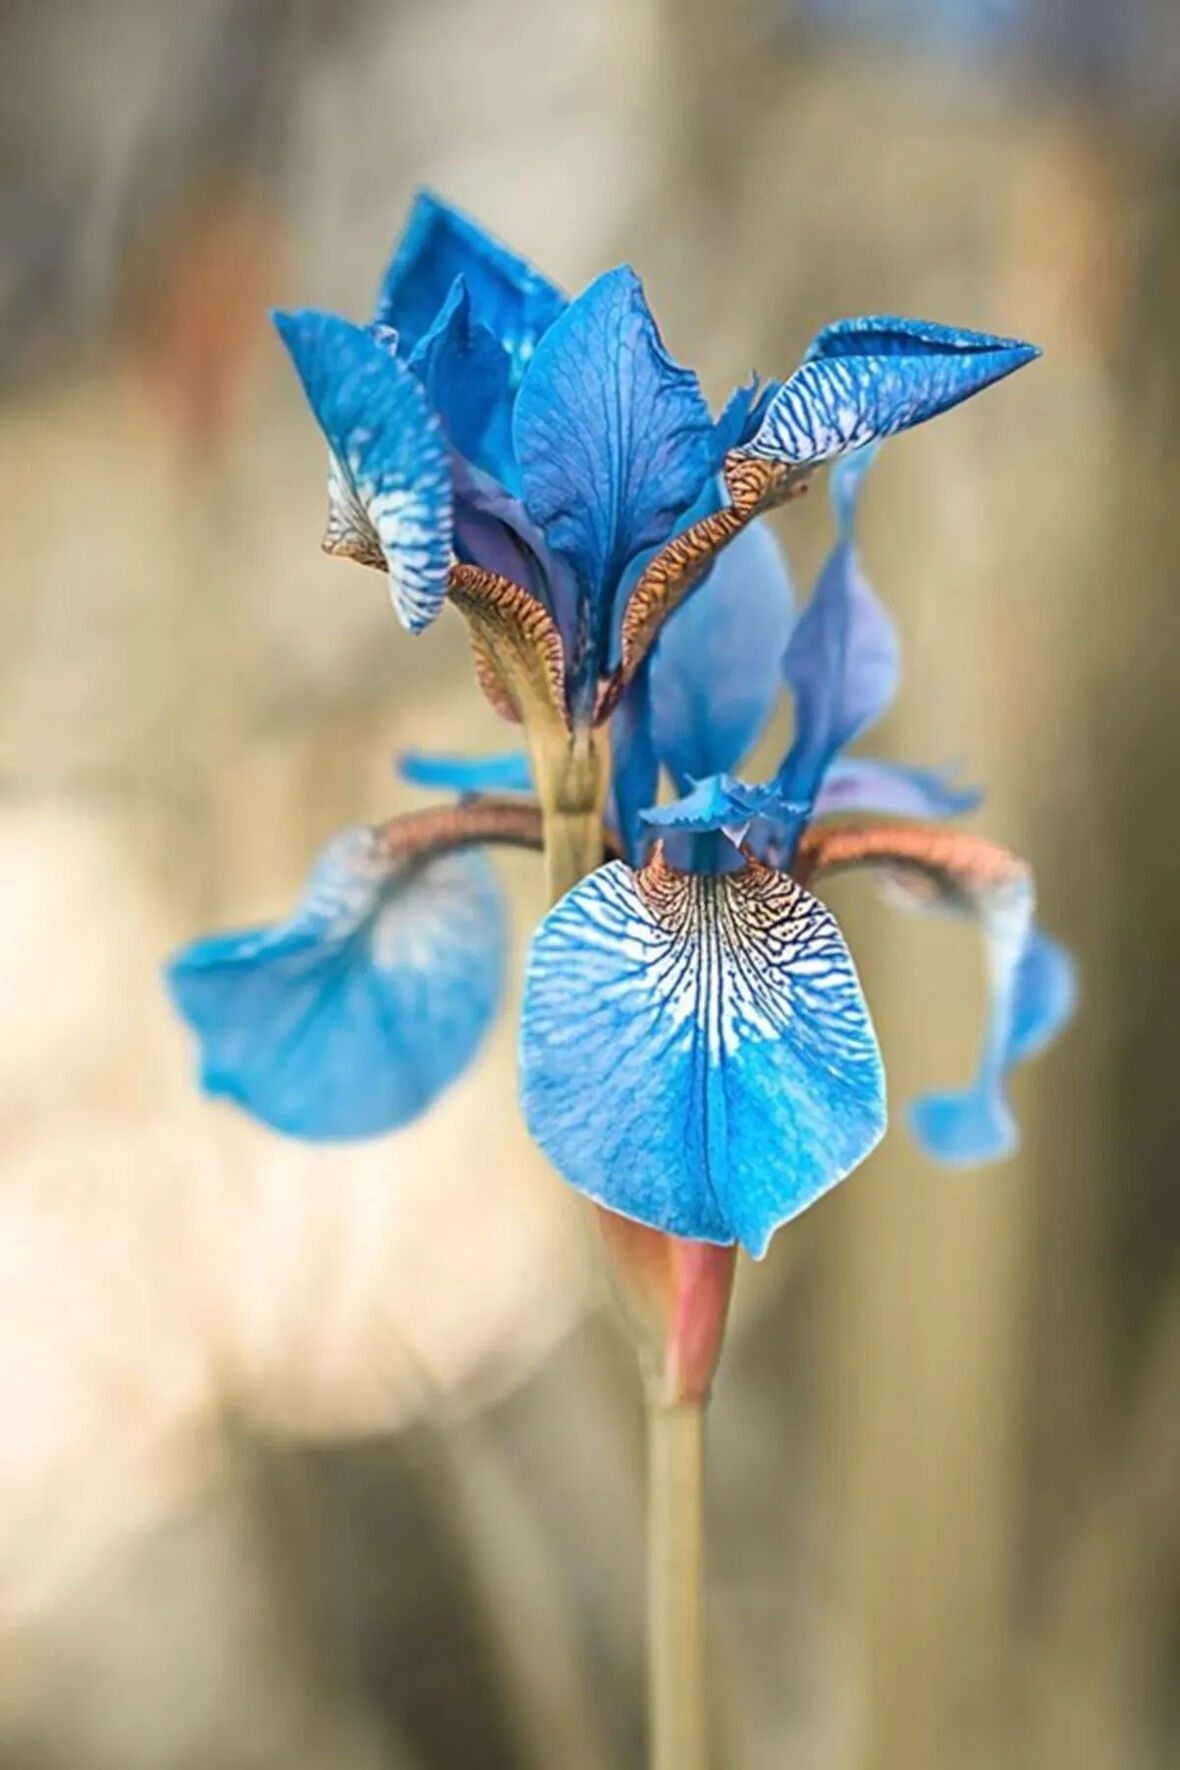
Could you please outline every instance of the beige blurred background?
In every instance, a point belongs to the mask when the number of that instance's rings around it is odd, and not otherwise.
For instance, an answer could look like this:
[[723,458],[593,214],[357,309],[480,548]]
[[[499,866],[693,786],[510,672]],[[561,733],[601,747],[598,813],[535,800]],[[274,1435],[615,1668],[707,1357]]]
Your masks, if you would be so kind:
[[[625,1770],[640,1763],[641,1428],[629,1359],[608,1325],[578,1211],[526,1143],[513,1107],[512,1025],[428,1118],[402,1136],[343,1152],[295,1148],[195,1096],[189,1046],[161,997],[159,961],[193,932],[282,912],[319,844],[340,825],[408,803],[389,765],[402,743],[492,749],[512,740],[477,696],[457,619],[414,643],[398,630],[376,577],[321,555],[323,451],[265,318],[269,303],[331,305],[361,317],[415,184],[432,183],[571,287],[624,256],[636,262],[672,347],[720,398],[754,365],[784,372],[825,319],[866,310],[911,312],[1038,338],[1046,361],[1001,390],[889,447],[865,501],[863,550],[904,634],[906,685],[875,747],[917,761],[959,760],[990,789],[981,825],[1034,859],[1046,922],[1081,954],[1085,1012],[1059,1048],[1016,1081],[1024,1152],[988,1174],[938,1173],[897,1128],[873,1161],[744,1271],[712,1425],[710,1584],[722,1770],[1162,1770],[1180,1761],[1180,1283],[1175,989],[1180,955],[1180,825],[1176,814],[1180,406],[1180,42],[1172,4],[862,0],[5,0],[0,29],[0,1766],[27,1770]],[[894,919],[855,883],[839,894],[886,1049],[894,1101],[967,1073],[983,1005],[979,955],[966,931]],[[799,585],[806,587],[829,539],[822,496],[782,518]],[[510,864],[519,948],[541,905],[532,862]]]

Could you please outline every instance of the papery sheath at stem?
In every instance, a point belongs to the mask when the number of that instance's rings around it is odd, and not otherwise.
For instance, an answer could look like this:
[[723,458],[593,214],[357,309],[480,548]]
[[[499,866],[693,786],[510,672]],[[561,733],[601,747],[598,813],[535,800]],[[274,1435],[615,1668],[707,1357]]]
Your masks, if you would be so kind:
[[660,1232],[599,1207],[596,1214],[607,1253],[611,1280],[637,1350],[648,1395],[654,1405],[667,1406],[706,1402],[724,1338],[736,1262],[736,1247],[689,1240]]

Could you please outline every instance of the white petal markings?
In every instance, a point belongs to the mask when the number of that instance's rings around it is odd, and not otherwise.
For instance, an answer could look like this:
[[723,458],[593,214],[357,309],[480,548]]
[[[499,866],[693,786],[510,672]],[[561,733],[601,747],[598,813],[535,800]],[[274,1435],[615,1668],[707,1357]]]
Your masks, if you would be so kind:
[[552,911],[533,939],[526,981],[521,1047],[525,1112],[532,1133],[568,1180],[604,1205],[669,1232],[722,1243],[738,1239],[758,1256],[776,1226],[803,1209],[862,1160],[883,1133],[885,1116],[883,1072],[872,1028],[847,947],[830,912],[791,878],[755,864],[721,878],[676,872],[657,854],[639,875],[616,861],[585,880]]
[[478,849],[401,859],[382,830],[346,830],[324,850],[297,912],[286,923],[200,940],[178,955],[168,971],[174,1000],[200,1039],[202,1080],[208,1092],[229,1097],[268,1125],[305,1141],[340,1140],[378,1135],[413,1119],[469,1064],[486,1031],[500,998],[506,933],[502,900],[490,864]]
[[452,535],[452,493],[449,453],[440,423],[414,373],[367,331],[333,315],[308,310],[275,318],[329,447],[329,512],[325,548],[388,570],[390,592],[396,613],[410,631],[419,631],[436,617],[445,601]]
[[743,447],[748,454],[802,465],[816,463],[926,421],[1035,359],[1039,351],[1022,341],[896,316],[870,316],[837,322],[823,330],[812,343],[800,368],[779,386],[767,406],[756,435]]

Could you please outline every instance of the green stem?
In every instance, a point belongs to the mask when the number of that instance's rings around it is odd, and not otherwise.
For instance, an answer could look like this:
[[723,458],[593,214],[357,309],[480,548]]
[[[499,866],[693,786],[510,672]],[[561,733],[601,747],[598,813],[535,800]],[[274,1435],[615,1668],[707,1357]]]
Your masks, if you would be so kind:
[[703,1460],[705,1407],[702,1401],[667,1403],[649,1390],[647,1397],[648,1447],[649,1770],[707,1770],[708,1759],[704,1664],[703,1603]]
[[[634,1335],[641,1362],[650,1362],[645,1389],[648,1426],[648,1622],[650,1770],[708,1770],[703,1624],[703,1511],[704,1393],[715,1361],[728,1302],[733,1260],[723,1263],[726,1251],[709,1249],[703,1279],[717,1332],[708,1341],[703,1378],[692,1340],[682,1345],[671,1322],[660,1317],[659,1354],[653,1361],[643,1331]],[[602,803],[605,794],[606,750],[576,741],[553,754],[540,745],[533,761],[543,808],[545,877],[549,903],[555,903],[603,861]],[[669,1392],[668,1333],[675,1339],[674,1388]],[[720,1279],[712,1268],[716,1259],[724,1266]],[[650,1240],[652,1233],[629,1228]]]

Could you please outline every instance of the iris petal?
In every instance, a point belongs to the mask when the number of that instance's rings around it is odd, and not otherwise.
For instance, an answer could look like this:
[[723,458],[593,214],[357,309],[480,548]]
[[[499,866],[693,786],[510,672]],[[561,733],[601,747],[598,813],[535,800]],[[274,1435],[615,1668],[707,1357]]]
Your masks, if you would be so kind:
[[781,664],[794,617],[789,571],[774,533],[763,520],[750,525],[719,555],[707,578],[664,625],[650,663],[651,722],[655,750],[682,792],[689,781],[734,769],[758,736],[781,690]]
[[298,911],[283,924],[200,940],[173,959],[167,975],[175,1005],[201,1039],[201,1081],[210,1094],[226,1096],[276,1130],[304,1140],[344,1140],[373,1136],[400,1126],[419,1114],[468,1065],[493,1018],[501,991],[506,924],[502,902],[491,866],[477,849],[406,864],[397,860],[377,831],[360,828],[344,832],[324,851]]
[[1038,1055],[1051,1044],[1071,1018],[1077,1006],[1079,984],[1076,962],[1064,947],[1038,927],[1033,927],[1024,950],[1016,982],[1007,1057],[1010,1065],[1015,1065]]
[[795,694],[797,735],[777,777],[784,796],[804,802],[814,798],[833,758],[887,709],[895,694],[900,671],[899,647],[893,622],[863,575],[853,541],[840,539],[823,568],[812,596],[795,627],[783,663],[783,674]]
[[514,414],[514,440],[527,507],[551,543],[575,567],[588,603],[595,648],[605,647],[612,595],[629,561],[666,537],[676,518],[692,505],[710,473],[712,422],[695,375],[675,364],[666,352],[634,271],[624,266],[601,276],[564,311],[539,344],[519,393]]
[[615,861],[583,881],[551,912],[533,938],[526,977],[521,1043],[524,1112],[532,1134],[569,1182],[608,1208],[666,1232],[721,1244],[738,1240],[760,1257],[776,1227],[802,1210],[861,1162],[884,1133],[884,1082],[879,1052],[850,955],[830,913],[793,880],[755,864],[723,879],[672,872],[657,852],[639,875]]
[[609,820],[620,835],[624,853],[634,866],[641,864],[647,844],[646,817],[658,793],[659,761],[652,743],[648,672],[642,671],[625,691],[611,722],[611,778]]
[[1029,886],[1026,904],[992,906],[982,917],[988,960],[990,1003],[983,1049],[975,1078],[967,1088],[928,1094],[913,1102],[908,1112],[915,1135],[930,1155],[951,1165],[971,1165],[1009,1156],[1018,1147],[1019,1133],[1006,1096],[1005,1081],[1013,1067],[1045,1050],[1069,1020],[1076,1005],[1078,989],[1075,963],[1065,949],[1032,924],[1032,892]]
[[1006,1096],[1006,1076],[1016,1064],[1038,1053],[1063,1029],[1078,999],[1076,971],[1069,953],[1034,925],[1034,891],[1030,869],[1013,855],[983,838],[944,830],[870,824],[862,828],[809,829],[798,854],[807,877],[851,867],[880,869],[896,901],[918,910],[943,909],[976,917],[983,933],[989,985],[989,1011],[983,1047],[975,1077],[965,1088],[924,1095],[910,1109],[911,1128],[930,1154],[943,1161],[962,1166],[1001,1158],[1015,1151],[1019,1136]]
[[418,631],[435,619],[445,599],[451,544],[451,481],[446,440],[416,377],[367,331],[333,315],[307,310],[293,314],[275,314],[275,323],[290,354],[330,449],[330,516],[326,547],[387,568],[394,609],[410,631]]
[[515,385],[542,334],[567,304],[561,292],[524,259],[508,250],[470,219],[426,190],[417,195],[407,226],[384,276],[374,316],[376,323],[396,329],[406,355],[427,335],[458,276],[462,276],[470,294],[474,316],[505,348],[511,360]]
[[752,437],[741,446],[747,453],[794,464],[813,464],[924,422],[1037,358],[1040,350],[1027,343],[927,322],[888,316],[872,316],[839,321],[818,333],[798,370],[774,392]]
[[978,807],[983,795],[978,788],[957,786],[949,773],[861,757],[837,757],[827,767],[812,811],[815,818],[841,813],[871,813],[879,815],[935,819],[968,813]]
[[487,757],[456,757],[407,750],[397,758],[397,773],[408,783],[425,789],[455,792],[461,794],[507,792],[531,792],[533,785],[528,756],[518,753]]
[[987,891],[978,898],[978,913],[984,939],[989,989],[989,1011],[982,1052],[975,1077],[966,1088],[928,1093],[912,1102],[908,1117],[917,1139],[933,1157],[951,1165],[967,1165],[1001,1159],[1013,1153],[1019,1142],[1017,1129],[1003,1084],[1010,1062],[1018,981],[1024,952],[1032,932],[1033,894],[1031,879],[1025,875]]
[[436,319],[408,359],[408,366],[418,375],[455,451],[510,489],[514,488],[515,472],[511,440],[511,358],[490,330],[473,318],[469,292],[462,277],[458,277]]

